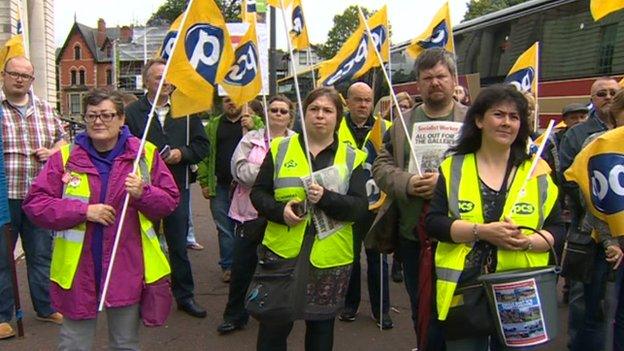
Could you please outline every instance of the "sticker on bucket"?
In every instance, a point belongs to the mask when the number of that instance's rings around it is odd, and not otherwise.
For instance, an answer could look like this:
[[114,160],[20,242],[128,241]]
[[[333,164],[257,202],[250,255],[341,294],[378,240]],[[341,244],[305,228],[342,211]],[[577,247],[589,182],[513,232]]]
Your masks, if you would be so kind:
[[491,284],[496,303],[496,311],[506,346],[515,347],[519,347],[537,345],[548,341],[548,336],[544,326],[544,322],[543,313],[536,285],[535,279],[529,279],[511,283]]

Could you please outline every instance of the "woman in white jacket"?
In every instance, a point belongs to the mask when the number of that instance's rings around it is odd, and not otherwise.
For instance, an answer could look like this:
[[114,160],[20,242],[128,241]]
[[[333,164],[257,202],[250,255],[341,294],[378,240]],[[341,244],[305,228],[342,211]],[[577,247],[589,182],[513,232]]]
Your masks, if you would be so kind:
[[223,321],[216,330],[221,334],[226,334],[244,327],[250,317],[244,307],[245,295],[253,275],[257,261],[256,246],[261,243],[267,220],[259,217],[249,198],[250,192],[265,156],[269,150],[270,141],[268,136],[272,138],[288,136],[294,133],[288,128],[292,125],[293,115],[293,104],[288,98],[282,95],[276,95],[268,101],[268,135],[265,129],[248,131],[241,140],[234,152],[231,163],[231,171],[236,184],[229,212],[229,216],[236,221],[236,233],[231,278],[227,305],[223,314]]

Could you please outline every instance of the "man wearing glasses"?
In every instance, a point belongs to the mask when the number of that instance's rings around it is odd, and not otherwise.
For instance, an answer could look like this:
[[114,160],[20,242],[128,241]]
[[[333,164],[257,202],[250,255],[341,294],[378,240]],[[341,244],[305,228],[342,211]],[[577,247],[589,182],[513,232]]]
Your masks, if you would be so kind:
[[[561,141],[559,153],[561,172],[556,176],[562,180],[562,188],[565,194],[569,199],[569,203],[571,214],[571,220],[568,238],[570,238],[570,233],[574,233],[575,237],[579,234],[591,235],[581,229],[581,220],[584,216],[585,209],[581,202],[578,187],[575,183],[566,182],[563,174],[570,166],[581,149],[586,139],[593,134],[614,128],[608,116],[613,99],[620,88],[616,80],[609,77],[605,77],[596,79],[591,88],[591,102],[593,106],[587,119],[571,128],[566,132]],[[578,332],[583,330],[587,316],[585,310],[584,288],[582,282],[571,281],[569,293],[570,312],[569,325],[569,334],[573,350],[578,341],[575,337]],[[595,321],[595,330],[602,331],[600,335],[605,335],[606,322],[602,321]],[[599,340],[594,340],[594,349],[598,350],[604,347],[604,337]],[[591,303],[599,303],[598,300]]]
[[[3,87],[0,95],[3,147],[12,230],[10,241],[14,246],[20,234],[26,257],[28,279],[32,303],[37,315],[36,319],[62,325],[63,317],[51,307],[49,285],[52,239],[50,231],[38,227],[28,220],[21,207],[31,183],[43,167],[48,158],[65,143],[66,134],[58,117],[51,106],[31,93],[31,87],[34,80],[34,68],[29,60],[24,57],[14,57],[7,62],[2,73]],[[8,253],[5,235],[0,235],[0,339],[8,338],[15,334],[9,323],[13,316],[14,302],[11,275],[8,259],[13,253]]]

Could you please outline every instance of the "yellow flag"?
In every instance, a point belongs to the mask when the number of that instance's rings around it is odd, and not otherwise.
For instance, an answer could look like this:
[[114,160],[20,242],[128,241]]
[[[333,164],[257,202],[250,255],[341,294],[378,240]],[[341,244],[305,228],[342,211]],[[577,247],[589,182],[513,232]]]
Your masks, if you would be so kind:
[[291,17],[292,24],[292,28],[290,32],[291,41],[294,49],[299,50],[304,50],[310,47],[310,44],[304,15],[301,0],[293,0],[293,7]]
[[171,55],[171,51],[173,47],[173,43],[175,42],[182,18],[183,14],[179,15],[171,25],[164,39],[160,49],[158,52],[158,56],[164,58],[162,59],[168,60]]
[[373,42],[369,41],[368,54],[366,62],[364,66],[356,76],[364,74],[374,67],[378,67],[382,65],[379,61],[375,51],[375,47],[379,53],[380,52],[383,61],[387,62],[389,59],[390,44],[389,35],[389,29],[387,13],[387,7],[385,4],[382,8],[369,18],[367,22],[373,38]]
[[319,67],[319,85],[331,86],[346,81],[357,78],[370,70],[370,68],[380,66],[372,45],[374,43],[381,51],[383,60],[388,60],[389,36],[386,7],[385,6],[367,21],[374,41],[370,43],[362,18],[360,18],[359,26],[343,45],[336,55],[332,59],[322,62]]
[[241,3],[241,14],[240,16],[243,22],[251,23],[255,23],[256,21],[256,16],[257,12],[256,5],[256,1],[254,0],[242,0]]
[[220,85],[224,88],[228,95],[237,106],[242,106],[246,103],[252,100],[260,93],[262,86],[262,80],[259,68],[259,60],[256,30],[255,23],[250,23],[249,28],[236,49],[234,55],[235,59],[233,64]]
[[573,163],[564,174],[567,180],[577,183],[583,195],[587,208],[598,218],[608,223],[612,236],[624,236],[624,142],[624,128],[617,128],[601,135],[584,148],[580,152],[575,158]]
[[166,79],[176,87],[172,95],[172,116],[179,117],[211,109],[214,89],[223,79],[229,70],[234,58],[229,34],[222,15],[219,9],[213,0],[194,0],[191,7],[187,9],[188,13],[186,21],[180,31],[179,40],[170,58],[171,62]]
[[[291,6],[295,0],[268,0],[268,4],[273,7],[276,8],[286,9],[290,7],[292,7]],[[283,8],[282,6],[283,4]]]
[[454,53],[454,43],[452,27],[450,16],[450,8],[447,1],[438,11],[427,29],[417,37],[413,39],[407,49],[409,55],[414,58],[418,57],[422,51],[430,48],[441,47],[445,48],[448,51]]
[[5,63],[9,60],[14,57],[21,56],[25,56],[25,50],[23,40],[22,28],[21,24],[21,20],[18,15],[17,27],[16,30],[16,34],[9,38],[4,45],[0,49],[0,70],[4,70]]
[[595,21],[597,21],[613,12],[624,9],[624,0],[591,0],[590,5],[591,14]]
[[522,92],[531,92],[534,96],[537,91],[537,78],[538,50],[539,42],[536,42],[518,58],[505,79],[504,82],[516,86],[517,89]]

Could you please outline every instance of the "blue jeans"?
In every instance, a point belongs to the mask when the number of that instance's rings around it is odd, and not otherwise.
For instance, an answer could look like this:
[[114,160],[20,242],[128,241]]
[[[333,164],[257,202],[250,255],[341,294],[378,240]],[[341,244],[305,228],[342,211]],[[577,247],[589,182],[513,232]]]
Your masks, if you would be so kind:
[[595,258],[592,279],[589,284],[584,284],[583,293],[584,307],[585,305],[584,313],[575,335],[572,340],[571,349],[573,351],[589,350],[596,351],[604,350],[605,346],[606,328],[604,305],[606,281],[608,272],[611,268],[605,259],[605,253],[603,248],[599,246]]
[[223,270],[230,270],[232,265],[235,237],[235,222],[228,215],[231,202],[230,195],[229,186],[222,185],[218,184],[216,190],[215,196],[210,201],[210,208],[213,219],[217,227],[219,243],[219,247],[220,257],[219,264]]
[[[52,247],[52,240],[51,231],[36,227],[27,217],[21,208],[23,200],[9,199],[9,205],[11,216],[11,245],[15,246],[18,233],[21,237],[23,248],[26,256],[27,272],[31,298],[34,309],[38,316],[46,317],[55,312],[51,306],[49,290],[50,282],[50,267]],[[11,269],[8,262],[12,253],[8,253],[5,234],[1,232],[0,239],[0,322],[8,322],[12,320],[14,308],[14,301]]]

